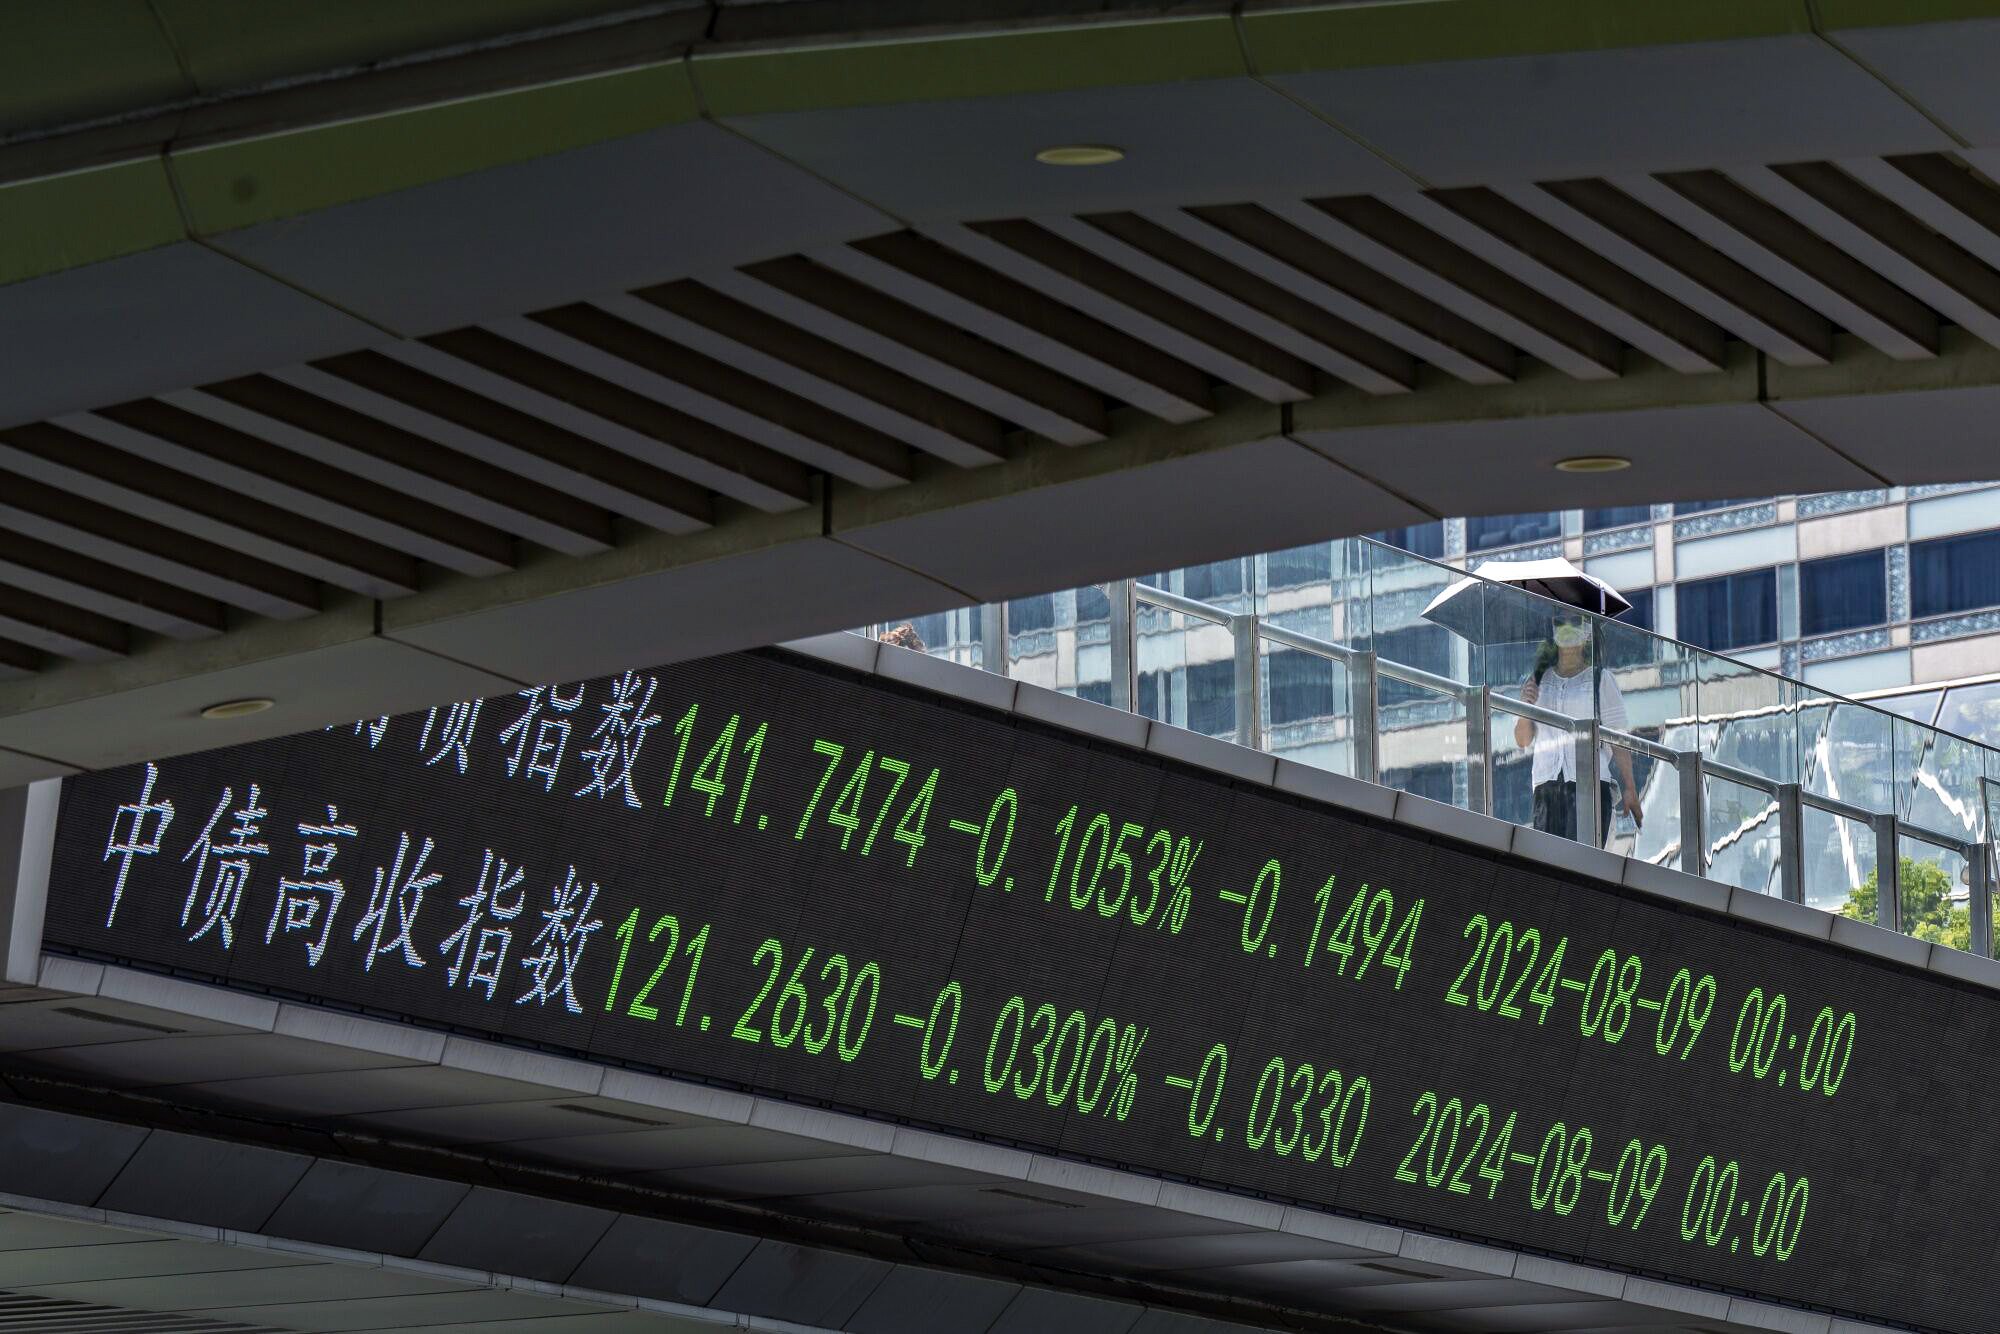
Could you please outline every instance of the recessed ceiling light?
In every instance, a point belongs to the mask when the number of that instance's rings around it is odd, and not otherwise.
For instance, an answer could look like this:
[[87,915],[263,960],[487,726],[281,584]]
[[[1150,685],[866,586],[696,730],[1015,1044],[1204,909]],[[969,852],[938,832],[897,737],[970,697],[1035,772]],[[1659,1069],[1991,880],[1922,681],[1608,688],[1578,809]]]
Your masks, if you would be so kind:
[[1121,161],[1125,155],[1123,150],[1107,145],[1069,144],[1048,147],[1036,153],[1036,160],[1047,165],[1068,166],[1089,166],[1104,165]]
[[1555,469],[1562,472],[1584,474],[1616,472],[1631,467],[1631,460],[1623,457],[1606,455],[1587,455],[1563,459],[1554,464]]
[[199,713],[202,718],[212,720],[227,720],[258,714],[268,710],[274,706],[275,701],[267,697],[252,697],[219,702],[202,708]]

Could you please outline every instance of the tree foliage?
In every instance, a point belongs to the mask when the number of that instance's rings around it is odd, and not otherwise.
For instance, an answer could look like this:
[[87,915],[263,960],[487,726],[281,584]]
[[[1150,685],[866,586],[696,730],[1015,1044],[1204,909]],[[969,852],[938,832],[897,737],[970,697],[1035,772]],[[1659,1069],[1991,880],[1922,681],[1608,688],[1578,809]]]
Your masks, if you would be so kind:
[[[1969,950],[1971,942],[1969,906],[1951,901],[1953,885],[1943,868],[1931,862],[1899,856],[1898,863],[1904,933],[1958,950]],[[1852,890],[1841,910],[1845,916],[1871,923],[1878,923],[1877,908],[1879,895],[1877,871],[1871,870],[1866,879]]]

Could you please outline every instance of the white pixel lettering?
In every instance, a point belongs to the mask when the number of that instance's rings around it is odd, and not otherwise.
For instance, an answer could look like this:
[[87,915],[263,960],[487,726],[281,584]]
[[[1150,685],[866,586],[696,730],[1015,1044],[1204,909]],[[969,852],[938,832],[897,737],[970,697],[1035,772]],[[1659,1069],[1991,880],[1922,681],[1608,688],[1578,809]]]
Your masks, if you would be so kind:
[[[593,746],[583,754],[592,771],[592,779],[576,792],[576,796],[596,795],[602,797],[618,790],[628,806],[637,809],[641,805],[633,785],[632,773],[647,731],[661,719],[649,711],[658,682],[651,676],[641,677],[628,669],[613,685],[613,701],[599,706],[605,713],[592,734]],[[645,689],[640,699],[641,681]]]
[[527,703],[519,718],[499,734],[502,744],[512,744],[506,760],[509,778],[525,774],[528,779],[543,778],[546,791],[552,791],[570,732],[570,722],[565,718],[542,714],[544,703],[553,714],[573,713],[584,702],[585,687],[579,682],[572,696],[563,696],[557,686],[535,687],[517,692]]
[[[484,985],[486,999],[490,1001],[499,982],[512,935],[512,927],[497,925],[514,921],[524,910],[527,890],[520,888],[525,873],[487,849],[476,889],[457,902],[468,911],[464,922],[440,946],[440,956],[447,961],[447,986],[457,986],[462,976],[468,989]],[[481,925],[489,916],[494,925]]]
[[277,898],[265,937],[268,946],[282,927],[283,932],[304,931],[310,935],[317,927],[317,940],[307,939],[305,946],[310,966],[317,966],[325,952],[334,920],[346,893],[342,879],[328,875],[340,846],[334,839],[357,837],[355,825],[341,823],[336,806],[328,804],[325,824],[299,823],[298,832],[308,840],[303,848],[303,868],[300,879],[280,879]]
[[[426,890],[443,880],[440,872],[425,872],[424,866],[435,845],[427,836],[405,870],[412,837],[406,832],[400,835],[398,848],[390,868],[377,868],[367,910],[357,923],[351,938],[357,942],[373,930],[364,959],[364,970],[371,970],[376,957],[401,949],[406,966],[418,969],[426,965],[416,951],[411,935]],[[382,940],[393,907],[398,927],[385,945]]]
[[542,911],[544,924],[532,943],[537,952],[520,960],[523,967],[531,970],[534,985],[516,1001],[516,1005],[533,1001],[542,1006],[559,994],[570,1013],[583,1013],[574,991],[574,974],[582,958],[590,935],[602,927],[603,922],[590,916],[600,886],[582,880],[574,866],[569,867],[564,883],[554,890],[552,907]]
[[236,810],[222,842],[215,839],[215,829],[232,802],[233,789],[226,786],[200,836],[182,857],[183,862],[195,859],[195,868],[180,920],[184,930],[195,920],[198,899],[201,923],[188,937],[190,944],[214,932],[225,950],[233,948],[234,924],[250,875],[250,856],[268,856],[269,845],[254,841],[261,833],[261,822],[270,813],[259,804],[260,788],[252,783],[245,804]]
[[[137,802],[121,805],[115,813],[103,860],[110,861],[114,856],[122,858],[105,924],[107,930],[114,925],[134,856],[156,856],[175,813],[174,803],[169,799],[154,800],[153,793],[159,770],[154,764],[147,762],[144,782]],[[148,835],[147,829],[148,816],[158,819]]]
[[[419,741],[419,750],[427,755],[423,763],[430,767],[450,758],[461,775],[466,774],[469,763],[469,745],[473,738],[482,700],[475,699],[449,705],[440,718],[440,709],[435,706],[429,709]],[[433,749],[433,731],[437,736]]]

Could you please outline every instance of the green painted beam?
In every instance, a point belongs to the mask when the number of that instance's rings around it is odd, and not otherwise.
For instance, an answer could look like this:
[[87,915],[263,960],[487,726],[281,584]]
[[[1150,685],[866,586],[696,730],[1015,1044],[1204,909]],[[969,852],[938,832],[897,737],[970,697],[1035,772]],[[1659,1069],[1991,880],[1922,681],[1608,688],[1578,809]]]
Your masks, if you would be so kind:
[[623,71],[173,153],[169,158],[196,233],[211,235],[693,120],[699,114],[683,61],[675,61]]
[[718,118],[900,103],[1056,92],[1083,88],[1146,85],[1247,75],[1233,23],[1226,15],[992,32],[947,37],[693,55],[694,76],[708,113]]
[[185,98],[194,92],[146,0],[10,0],[0,6],[0,136],[35,127],[61,125]]
[[157,157],[143,160],[0,186],[0,228],[7,240],[0,248],[0,286],[166,245],[186,238],[164,165]]
[[1866,27],[1906,26],[1918,24],[1988,19],[2000,19],[2000,0],[1815,0],[1815,7],[1822,29],[1828,31]]
[[1257,72],[1263,75],[1588,51],[1801,34],[1812,31],[1807,0],[1512,0],[1396,0],[1377,4],[1346,4],[1316,9],[1252,11],[1242,19],[1248,57]]
[[[1140,18],[843,43],[693,53],[632,68],[183,147],[162,144],[193,231],[209,236],[692,120],[1149,85],[1315,70],[1760,38],[1811,32],[1814,12],[1830,27],[2000,14],[1997,0],[1390,0],[1226,15]],[[0,4],[0,131],[342,69],[424,50],[629,11],[621,0],[304,0],[17,0]],[[177,237],[155,167],[138,161],[98,171],[39,177],[0,188],[10,243],[0,258],[0,284],[155,247]],[[706,11],[702,0],[683,0],[690,19]],[[324,85],[337,106],[341,83]]]
[[[462,46],[630,11],[631,0],[373,0],[151,0],[162,27],[169,34],[197,90],[208,96],[331,71],[362,68],[415,53]],[[701,0],[682,0],[705,27],[707,5]]]

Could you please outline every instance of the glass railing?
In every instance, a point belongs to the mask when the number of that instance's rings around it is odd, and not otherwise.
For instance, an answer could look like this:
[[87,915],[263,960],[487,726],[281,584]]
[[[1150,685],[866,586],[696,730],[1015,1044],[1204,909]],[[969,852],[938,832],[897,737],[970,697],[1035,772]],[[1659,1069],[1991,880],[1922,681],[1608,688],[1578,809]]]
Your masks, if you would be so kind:
[[[1353,777],[1573,838],[1750,891],[1771,894],[1992,958],[1995,952],[1993,828],[2000,819],[2000,750],[1615,620],[1588,614],[1362,537],[1273,558],[1130,580],[924,618],[935,641],[906,645]],[[1566,653],[1552,644],[1558,618],[1584,625]],[[869,632],[909,640],[910,626],[883,625]],[[1457,584],[1448,613],[1432,605]]]

